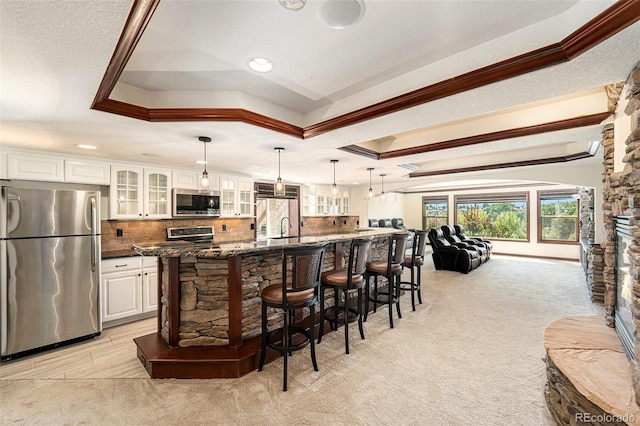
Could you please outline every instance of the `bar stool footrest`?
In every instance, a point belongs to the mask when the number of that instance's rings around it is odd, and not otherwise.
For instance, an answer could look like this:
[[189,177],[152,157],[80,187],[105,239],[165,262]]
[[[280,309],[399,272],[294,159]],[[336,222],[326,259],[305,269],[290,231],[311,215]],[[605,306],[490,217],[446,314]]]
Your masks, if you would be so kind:
[[[291,326],[289,329],[289,340],[290,344],[286,351],[290,352],[302,349],[311,343],[311,334],[308,330],[301,327]],[[285,349],[282,343],[275,343],[271,340],[277,335],[282,335],[285,330],[281,327],[268,332],[267,337],[267,347],[275,350],[281,353],[285,353]],[[304,339],[300,342],[292,345],[291,342],[300,340],[299,335],[301,335]]]

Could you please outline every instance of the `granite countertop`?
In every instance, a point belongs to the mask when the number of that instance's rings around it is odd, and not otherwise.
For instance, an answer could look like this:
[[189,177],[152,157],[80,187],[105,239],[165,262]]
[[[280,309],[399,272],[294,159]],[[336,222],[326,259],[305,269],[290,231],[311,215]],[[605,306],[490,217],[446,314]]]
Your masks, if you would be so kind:
[[387,235],[404,231],[392,228],[380,228],[378,229],[360,229],[350,233],[332,234],[310,236],[275,238],[260,240],[243,241],[217,244],[213,243],[192,243],[181,241],[165,241],[154,243],[144,243],[137,245],[133,245],[133,249],[136,253],[148,256],[178,257],[182,255],[199,257],[220,258],[225,258],[243,254],[260,252],[317,243],[333,243],[363,237]]
[[101,254],[101,259],[109,259],[122,257],[126,257],[139,256],[140,254],[132,249],[123,249],[121,250],[116,250],[102,251]]

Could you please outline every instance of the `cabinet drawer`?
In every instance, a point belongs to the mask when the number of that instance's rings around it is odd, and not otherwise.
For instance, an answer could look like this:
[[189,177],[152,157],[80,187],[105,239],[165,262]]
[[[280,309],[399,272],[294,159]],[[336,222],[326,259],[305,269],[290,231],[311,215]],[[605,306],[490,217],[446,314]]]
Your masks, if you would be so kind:
[[133,256],[131,257],[125,257],[109,259],[102,260],[101,265],[102,270],[102,274],[105,274],[115,272],[135,270],[141,270],[141,257]]

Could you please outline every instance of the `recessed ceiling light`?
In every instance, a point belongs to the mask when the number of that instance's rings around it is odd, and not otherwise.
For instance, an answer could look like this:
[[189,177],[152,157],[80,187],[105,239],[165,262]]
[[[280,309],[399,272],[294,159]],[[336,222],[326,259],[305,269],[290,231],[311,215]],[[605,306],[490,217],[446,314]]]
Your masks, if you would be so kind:
[[361,0],[327,0],[318,10],[318,15],[321,22],[333,29],[343,29],[354,24],[360,20],[364,14],[365,8],[364,2]]
[[306,0],[279,0],[281,5],[287,9],[296,11],[301,9],[305,6],[306,2]]
[[266,58],[260,57],[254,57],[249,60],[248,64],[249,68],[254,71],[263,73],[270,72],[274,67],[274,63],[270,60]]
[[83,144],[76,144],[77,147],[84,149],[94,150],[98,148],[97,147],[93,145]]
[[196,162],[197,164],[201,164],[202,165],[207,164],[207,161],[201,160],[197,160]]
[[157,158],[162,157],[162,155],[161,154],[153,153],[142,153],[141,155],[146,157]]

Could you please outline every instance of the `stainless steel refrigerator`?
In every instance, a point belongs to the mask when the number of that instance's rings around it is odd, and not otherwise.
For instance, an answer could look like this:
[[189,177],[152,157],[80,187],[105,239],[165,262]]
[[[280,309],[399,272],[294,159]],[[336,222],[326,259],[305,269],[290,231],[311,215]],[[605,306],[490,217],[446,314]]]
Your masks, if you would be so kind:
[[22,355],[99,335],[101,331],[99,308],[100,264],[100,226],[99,213],[100,192],[50,189],[29,189],[0,186],[0,329],[1,359],[6,360]]

